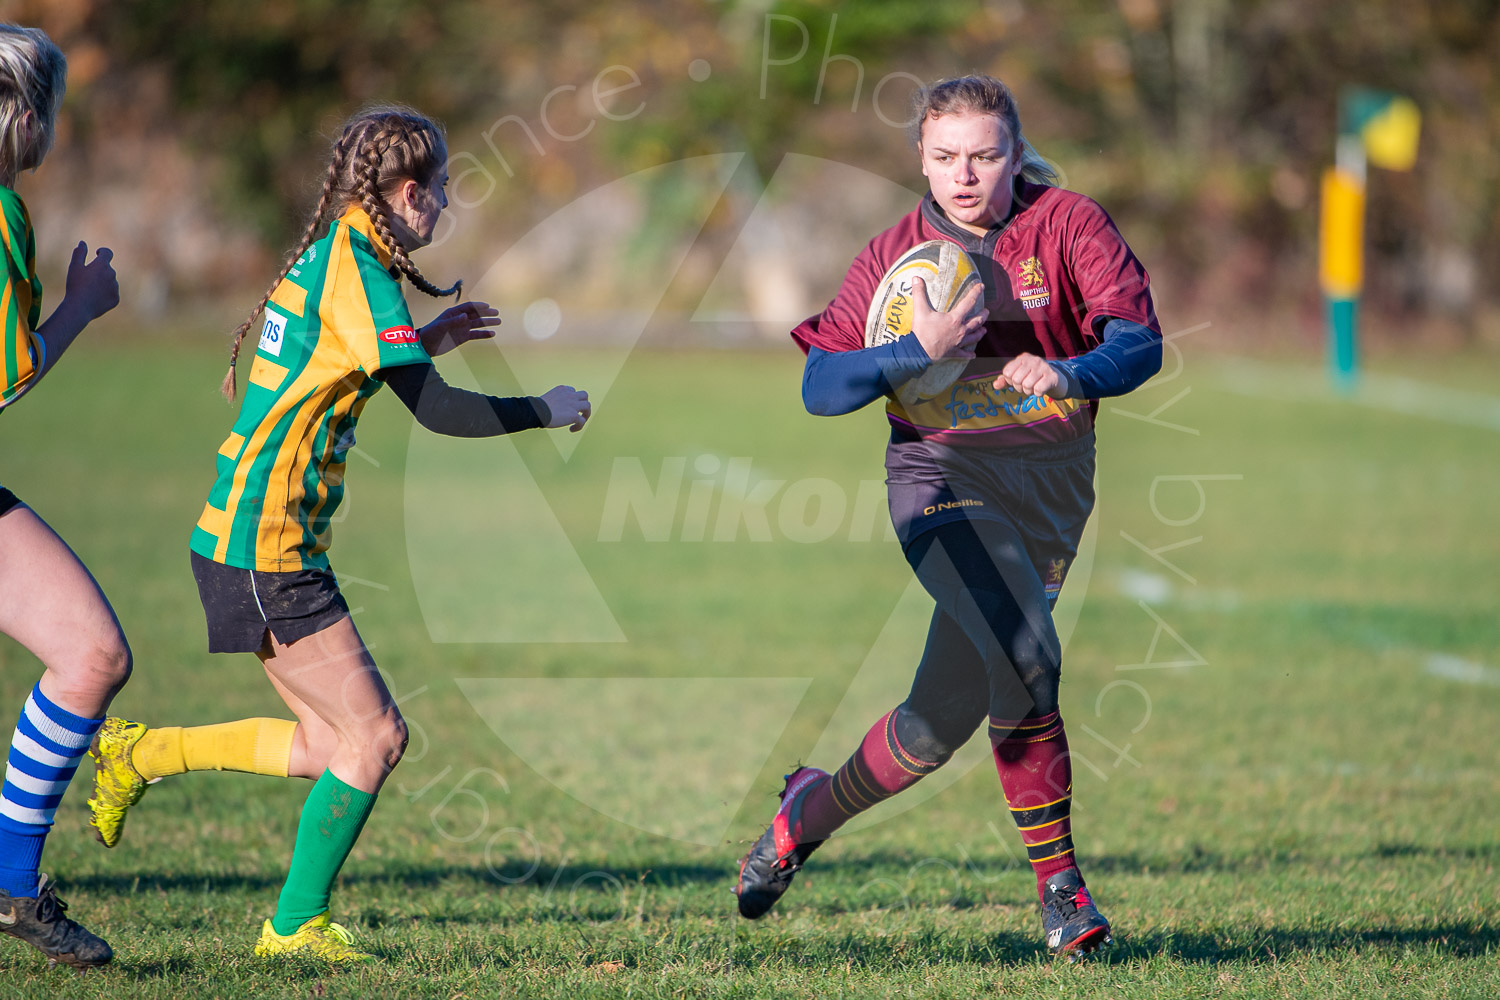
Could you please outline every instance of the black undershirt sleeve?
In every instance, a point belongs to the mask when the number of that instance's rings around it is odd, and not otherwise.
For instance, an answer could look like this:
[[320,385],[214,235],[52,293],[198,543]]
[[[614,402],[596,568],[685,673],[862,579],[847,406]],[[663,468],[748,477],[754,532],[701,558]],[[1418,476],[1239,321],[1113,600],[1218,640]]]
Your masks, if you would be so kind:
[[473,438],[495,436],[546,426],[552,417],[547,404],[539,397],[497,397],[449,386],[431,363],[397,366],[381,370],[379,378],[388,385],[424,428],[442,435]]

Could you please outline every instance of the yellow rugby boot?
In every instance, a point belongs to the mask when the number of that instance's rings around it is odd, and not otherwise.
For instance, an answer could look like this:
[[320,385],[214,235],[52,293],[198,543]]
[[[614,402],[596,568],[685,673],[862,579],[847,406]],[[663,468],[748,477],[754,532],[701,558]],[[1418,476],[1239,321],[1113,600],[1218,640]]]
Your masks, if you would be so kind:
[[375,956],[352,947],[353,936],[344,926],[331,921],[328,910],[304,922],[293,934],[284,936],[277,934],[269,918],[264,922],[260,938],[254,949],[255,956],[262,957],[285,954],[303,954],[320,958],[332,962],[356,962],[375,959]]
[[95,769],[93,795],[87,800],[91,813],[90,825],[97,839],[107,848],[113,848],[121,838],[127,810],[138,802],[145,792],[148,782],[138,773],[131,760],[132,749],[149,729],[145,725],[119,718],[106,718],[91,744],[88,754],[94,759]]

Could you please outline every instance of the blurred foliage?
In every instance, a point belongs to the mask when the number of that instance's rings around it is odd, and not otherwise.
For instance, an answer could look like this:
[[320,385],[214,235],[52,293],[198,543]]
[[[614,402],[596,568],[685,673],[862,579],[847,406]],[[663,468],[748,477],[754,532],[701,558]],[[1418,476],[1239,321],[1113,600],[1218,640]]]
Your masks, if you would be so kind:
[[340,117],[362,104],[388,100],[457,112],[475,108],[494,84],[494,75],[485,70],[485,41],[496,33],[506,37],[525,25],[508,23],[509,5],[433,4],[407,0],[372,0],[354,5],[331,0],[265,0],[259,3],[181,3],[170,0],[129,0],[98,4],[91,22],[121,65],[151,67],[166,74],[170,86],[172,114],[181,116],[183,137],[202,153],[219,158],[227,167],[224,190],[270,236],[285,236],[285,205],[305,200],[304,189],[321,182],[321,173],[310,165],[324,154],[334,134]]
[[[1495,311],[1487,278],[1500,270],[1500,83],[1500,0],[1371,1],[1356,7],[1280,0],[1059,0],[1046,4],[1007,0],[858,0],[638,0],[616,5],[572,0],[501,4],[472,0],[266,0],[254,5],[218,0],[0,0],[0,16],[44,26],[65,46],[75,70],[68,112],[78,133],[94,143],[131,127],[168,129],[207,167],[227,216],[279,245],[293,233],[315,190],[329,135],[344,115],[373,100],[408,102],[448,121],[456,149],[494,152],[485,164],[517,213],[556,207],[592,186],[634,170],[708,152],[747,151],[764,179],[789,151],[843,160],[917,187],[922,179],[895,122],[905,117],[912,81],[983,70],[1007,79],[1019,97],[1028,138],[1062,168],[1069,184],[1104,202],[1154,269],[1175,275],[1178,294],[1216,305],[1289,301],[1311,309],[1318,173],[1331,159],[1337,92],[1356,82],[1412,95],[1425,112],[1422,151],[1411,175],[1370,173],[1370,293],[1395,314],[1449,315],[1465,331]],[[636,75],[641,87],[600,99],[598,79],[612,65],[616,87]]]

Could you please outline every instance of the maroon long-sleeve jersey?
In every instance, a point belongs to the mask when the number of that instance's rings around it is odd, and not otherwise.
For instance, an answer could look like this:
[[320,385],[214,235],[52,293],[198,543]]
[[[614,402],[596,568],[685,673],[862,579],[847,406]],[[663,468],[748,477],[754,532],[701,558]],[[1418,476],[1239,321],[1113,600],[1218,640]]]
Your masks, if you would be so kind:
[[1014,390],[994,390],[993,378],[1009,359],[1026,352],[1046,358],[1071,358],[1096,347],[1106,320],[1118,317],[1159,331],[1146,272],[1103,208],[1090,198],[1063,189],[1017,181],[1014,210],[1005,223],[980,236],[952,223],[928,193],[914,210],[872,240],[853,261],[835,297],[823,311],[798,325],[790,335],[805,351],[812,345],[831,352],[864,348],[865,318],[883,275],[903,253],[922,242],[941,238],[963,246],[974,258],[984,282],[989,319],[974,358],[959,381],[939,396],[909,407],[891,399],[886,412],[895,430],[952,445],[1003,445],[1065,441],[1085,435],[1093,426],[1094,408],[1079,401],[1024,397]]

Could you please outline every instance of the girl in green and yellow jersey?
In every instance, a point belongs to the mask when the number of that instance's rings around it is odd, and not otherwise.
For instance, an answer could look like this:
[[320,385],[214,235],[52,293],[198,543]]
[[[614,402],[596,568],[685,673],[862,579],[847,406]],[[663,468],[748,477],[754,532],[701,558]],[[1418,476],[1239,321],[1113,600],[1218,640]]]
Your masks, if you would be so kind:
[[[107,963],[113,955],[108,944],[67,917],[50,879],[38,872],[40,857],[60,800],[102,722],[107,706],[129,677],[132,656],[113,610],[86,567],[56,533],[10,490],[0,486],[0,631],[36,656],[44,671],[23,705],[10,740],[0,804],[0,930],[37,948],[51,960],[82,968]],[[0,234],[5,260],[0,315],[0,417],[44,379],[84,327],[117,304],[119,293],[109,250],[101,248],[90,263],[84,243],[74,247],[61,303],[45,322],[40,322],[42,287],[35,270],[35,238],[27,208],[13,189],[18,173],[38,167],[50,149],[65,88],[66,62],[60,50],[39,30],[0,23]]]
[[333,516],[342,499],[346,457],[364,404],[388,384],[424,427],[447,435],[481,437],[543,427],[580,429],[591,414],[587,394],[562,385],[539,397],[502,398],[451,388],[435,373],[432,357],[472,339],[492,336],[497,312],[482,302],[453,306],[425,328],[415,328],[402,294],[400,276],[434,297],[456,292],[429,284],[407,255],[428,243],[446,202],[446,142],[438,125],[407,108],[376,108],[347,121],[334,147],[319,204],[291,261],[236,336],[224,392],[233,399],[241,343],[259,318],[259,334],[238,419],[217,454],[217,478],[190,540],[191,558],[207,620],[210,652],[254,652],[296,720],[256,719],[195,728],[155,728],[109,718],[97,742],[93,824],[106,847],[119,841],[126,810],[138,800],[149,781],[190,770],[223,769],[316,779],[303,809],[287,881],[256,946],[257,955],[304,951],[337,961],[369,957],[353,948],[348,931],[329,919],[329,890],[406,743],[406,726],[351,619],[327,558]]

